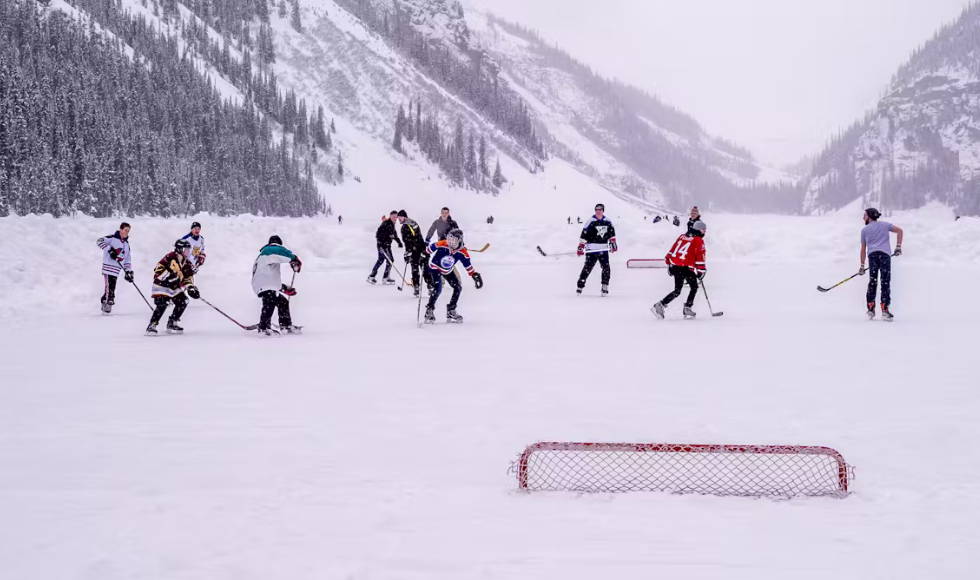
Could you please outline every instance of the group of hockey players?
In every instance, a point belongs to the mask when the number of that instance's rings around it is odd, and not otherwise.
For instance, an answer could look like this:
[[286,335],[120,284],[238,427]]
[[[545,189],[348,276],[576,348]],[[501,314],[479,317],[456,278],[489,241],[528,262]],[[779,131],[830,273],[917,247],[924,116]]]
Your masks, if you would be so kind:
[[[394,285],[395,281],[391,276],[394,259],[391,247],[393,242],[405,251],[404,258],[407,270],[404,277],[411,273],[413,293],[421,302],[421,282],[425,282],[428,292],[428,300],[423,323],[432,324],[436,321],[434,309],[443,289],[443,279],[454,291],[447,305],[447,323],[463,323],[463,317],[456,311],[462,291],[462,284],[454,268],[458,262],[473,280],[477,290],[483,287],[482,275],[475,271],[463,239],[463,233],[456,222],[451,216],[449,208],[443,207],[438,218],[432,223],[424,237],[418,222],[410,218],[406,210],[392,211],[382,221],[376,232],[377,251],[378,257],[367,279],[368,284],[377,284],[377,273],[381,266],[385,266],[382,283],[386,285]],[[396,233],[396,221],[401,225],[401,240]]]
[[[158,334],[158,325],[169,307],[174,306],[166,325],[167,333],[180,334],[184,331],[180,323],[190,299],[202,299],[194,278],[206,260],[205,245],[200,222],[193,222],[189,233],[174,242],[173,249],[157,262],[153,272],[151,297],[153,301],[151,317],[145,333],[151,336]],[[261,250],[253,266],[252,287],[257,296],[263,300],[257,329],[260,335],[268,336],[279,332],[272,328],[271,319],[274,312],[278,310],[280,331],[287,333],[300,333],[301,327],[292,324],[288,299],[296,294],[295,289],[282,283],[279,265],[288,262],[294,272],[299,272],[302,266],[300,259],[282,245],[282,240],[275,234]],[[129,237],[131,226],[124,222],[115,233],[98,239],[97,244],[103,251],[104,292],[101,298],[102,312],[110,315],[114,301],[118,275],[123,272],[125,281],[135,284]]]
[[[391,272],[395,265],[392,243],[404,250],[405,273],[401,278],[405,284],[410,271],[412,288],[421,305],[423,282],[429,292],[423,323],[435,323],[435,307],[445,282],[454,290],[447,306],[446,318],[449,323],[464,322],[457,309],[463,286],[454,266],[461,264],[478,289],[483,287],[483,278],[474,268],[460,228],[445,206],[423,236],[422,227],[403,210],[389,212],[376,231],[377,259],[366,282],[377,284],[377,272],[384,265],[383,285],[395,285]],[[153,270],[151,315],[146,335],[158,335],[158,326],[169,307],[174,306],[165,328],[170,333],[182,333],[181,319],[191,299],[202,299],[194,278],[206,261],[205,245],[200,223],[193,222],[189,232],[174,243],[173,250],[160,259]],[[303,268],[300,258],[285,247],[280,237],[273,234],[253,264],[252,289],[262,301],[259,324],[245,329],[257,329],[262,336],[284,333],[297,334],[302,328],[293,324],[288,300],[297,293],[293,284],[283,284],[279,265],[288,263],[295,274]],[[695,318],[694,300],[706,275],[706,226],[696,205],[691,210],[686,232],[677,238],[664,258],[668,273],[674,280],[674,289],[651,307],[652,314],[662,320],[669,305],[681,295],[686,284],[688,291],[683,308],[683,318]],[[891,257],[901,255],[904,231],[891,223],[879,221],[881,214],[875,207],[864,211],[865,226],[861,232],[860,275],[870,272],[871,279],[867,291],[867,315],[873,319],[876,315],[876,300],[880,278],[882,320],[891,321]],[[585,223],[575,254],[586,259],[577,282],[576,293],[581,295],[597,263],[601,270],[601,296],[608,296],[611,275],[610,254],[618,251],[615,227],[605,213],[604,204],[597,204],[593,216]],[[104,314],[111,314],[120,274],[128,283],[135,283],[129,237],[132,226],[124,221],[115,233],[98,239],[97,244],[103,251],[102,273],[105,283],[100,305]],[[897,233],[897,244],[893,254],[890,248],[890,235]],[[272,316],[277,310],[279,329],[273,329]]]

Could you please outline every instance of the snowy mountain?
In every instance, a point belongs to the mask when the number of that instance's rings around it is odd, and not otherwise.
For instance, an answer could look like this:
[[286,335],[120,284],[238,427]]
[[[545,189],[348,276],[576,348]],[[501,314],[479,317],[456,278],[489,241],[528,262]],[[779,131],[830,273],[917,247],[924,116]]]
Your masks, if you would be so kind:
[[918,207],[934,199],[954,207],[962,214],[980,214],[980,98],[980,3],[967,8],[956,22],[943,28],[899,69],[876,109],[833,141],[818,158],[807,182],[803,208],[805,213],[820,213],[840,207],[860,197],[865,204],[878,206],[887,211]]

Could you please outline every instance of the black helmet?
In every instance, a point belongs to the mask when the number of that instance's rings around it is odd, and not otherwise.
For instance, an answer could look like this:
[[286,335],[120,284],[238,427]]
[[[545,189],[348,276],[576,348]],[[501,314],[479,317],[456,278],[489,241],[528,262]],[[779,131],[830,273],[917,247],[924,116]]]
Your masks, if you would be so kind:
[[191,250],[191,244],[187,241],[183,239],[180,239],[175,242],[174,247],[175,252],[181,254],[185,254]]
[[275,244],[282,245],[282,241],[280,237],[276,235],[274,235],[269,238],[268,245]]
[[450,249],[455,251],[463,246],[463,233],[460,229],[456,228],[447,233],[447,243]]
[[865,210],[865,212],[872,221],[877,221],[881,216],[880,211],[872,207],[870,207]]

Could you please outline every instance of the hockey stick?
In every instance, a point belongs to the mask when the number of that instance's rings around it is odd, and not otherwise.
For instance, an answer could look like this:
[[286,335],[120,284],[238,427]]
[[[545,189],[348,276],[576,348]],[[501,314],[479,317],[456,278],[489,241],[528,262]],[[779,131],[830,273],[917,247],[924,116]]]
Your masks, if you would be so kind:
[[[556,253],[548,254],[543,251],[540,246],[537,246],[537,250],[542,256],[547,257],[551,257],[568,256],[577,255],[577,251],[569,252]],[[604,249],[600,250],[593,250],[583,252],[586,254],[607,252],[609,250]]]
[[825,288],[821,286],[817,286],[817,290],[822,293],[825,293],[843,284],[852,279],[861,275],[860,271],[859,273],[855,274],[836,284],[828,288]]
[[[481,253],[486,251],[489,247],[490,245],[491,244],[487,243],[480,249],[468,249],[468,251],[473,252]],[[539,250],[540,252],[540,247]]]
[[[412,285],[405,280],[405,275],[400,272],[397,267],[393,261],[393,259],[389,256],[387,252],[382,252],[385,258],[393,268],[397,274],[401,275],[403,283],[407,283],[410,285]],[[396,288],[400,291],[403,291],[403,286],[399,286]]]
[[133,287],[137,290],[141,297],[147,305],[151,310],[151,311],[154,310],[153,306],[151,305],[137,285],[133,281],[132,283]]
[[222,315],[244,330],[249,331],[258,329],[258,324],[254,325],[247,326],[243,325],[228,315],[205,299],[201,296],[200,300],[204,303],[209,306]]
[[707,293],[706,286],[702,280],[701,286],[704,295],[709,308],[709,312],[711,313],[712,317],[718,317],[723,316],[724,312],[720,311],[716,313],[713,310],[711,306],[710,300]]

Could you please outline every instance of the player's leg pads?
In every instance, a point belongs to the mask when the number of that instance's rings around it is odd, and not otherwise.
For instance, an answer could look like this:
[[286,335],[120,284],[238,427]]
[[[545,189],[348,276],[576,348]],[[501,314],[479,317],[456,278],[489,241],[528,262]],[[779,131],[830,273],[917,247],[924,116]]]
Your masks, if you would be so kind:
[[587,254],[584,265],[579,277],[578,284],[578,288],[585,288],[586,282],[597,262],[600,254],[596,253]]
[[672,274],[675,286],[674,291],[665,296],[661,303],[665,306],[669,305],[674,300],[681,294],[685,280],[683,273],[683,271],[687,269],[671,265],[670,268],[671,275]]
[[269,329],[271,326],[271,317],[277,305],[278,292],[271,290],[267,290],[259,295],[262,299],[262,308],[260,317],[259,328],[260,331]]
[[437,272],[431,272],[432,284],[432,290],[427,305],[427,309],[433,309],[439,296],[440,296],[442,289],[442,276]]
[[609,252],[602,252],[598,254],[598,259],[601,266],[601,277],[602,285],[608,286],[611,276],[611,272],[609,256]]
[[154,297],[154,302],[156,306],[152,314],[150,323],[154,325],[158,324],[171,301],[170,297],[162,296]]
[[185,294],[181,293],[173,298],[174,308],[170,320],[175,322],[179,321],[187,306],[189,301]]
[[448,310],[455,310],[462,291],[462,285],[454,270],[450,275],[446,276],[446,280],[453,289],[453,294],[447,306]]
[[288,298],[282,294],[276,293],[276,306],[278,310],[278,315],[280,327],[284,329],[292,326],[290,308],[290,304]]

